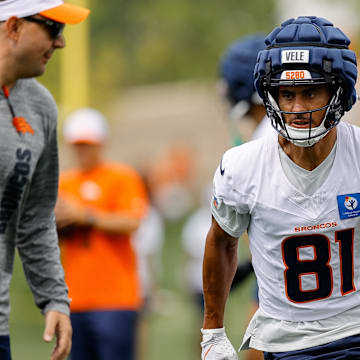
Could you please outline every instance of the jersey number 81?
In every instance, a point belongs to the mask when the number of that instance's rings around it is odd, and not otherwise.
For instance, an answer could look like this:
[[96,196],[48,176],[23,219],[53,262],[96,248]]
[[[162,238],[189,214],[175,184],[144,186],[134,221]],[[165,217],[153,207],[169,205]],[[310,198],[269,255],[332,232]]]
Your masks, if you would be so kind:
[[[322,234],[311,234],[307,235],[302,235],[292,236],[285,239],[282,244],[282,248],[283,260],[286,268],[284,272],[286,295],[291,302],[302,303],[324,299],[330,296],[333,290],[333,278],[332,269],[329,263],[331,258],[330,245],[330,241],[328,237]],[[354,262],[353,257],[354,229],[352,228],[335,232],[335,241],[339,247],[341,288],[342,296],[355,291],[354,280]],[[311,275],[315,276],[317,286],[315,289],[307,290],[302,289],[301,278],[304,275]],[[314,258],[310,260],[301,260],[299,254],[301,248],[306,248],[311,246],[314,251]]]

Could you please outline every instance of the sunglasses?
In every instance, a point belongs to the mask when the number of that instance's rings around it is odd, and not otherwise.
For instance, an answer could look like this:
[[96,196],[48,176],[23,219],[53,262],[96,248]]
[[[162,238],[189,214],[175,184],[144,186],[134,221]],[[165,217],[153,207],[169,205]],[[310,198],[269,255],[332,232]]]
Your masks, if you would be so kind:
[[27,21],[36,23],[44,25],[47,30],[49,33],[52,39],[56,39],[58,37],[62,35],[63,30],[65,26],[65,24],[61,23],[48,19],[40,19],[29,16],[30,17],[24,17],[23,19]]

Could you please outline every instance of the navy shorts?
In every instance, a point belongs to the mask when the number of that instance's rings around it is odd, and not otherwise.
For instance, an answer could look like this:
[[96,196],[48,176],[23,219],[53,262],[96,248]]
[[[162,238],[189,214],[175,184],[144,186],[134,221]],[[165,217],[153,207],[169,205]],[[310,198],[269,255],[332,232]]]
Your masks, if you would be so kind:
[[0,336],[0,360],[11,360],[10,341],[9,336]]
[[360,360],[360,335],[355,335],[353,336],[347,337],[330,343],[301,350],[293,351],[289,352],[269,353],[264,352],[264,359],[267,360]]
[[121,358],[123,360],[135,360],[135,342],[137,319],[138,315],[136,311],[92,311],[90,312],[80,312],[71,314],[71,321],[73,329],[71,360],[116,360]]

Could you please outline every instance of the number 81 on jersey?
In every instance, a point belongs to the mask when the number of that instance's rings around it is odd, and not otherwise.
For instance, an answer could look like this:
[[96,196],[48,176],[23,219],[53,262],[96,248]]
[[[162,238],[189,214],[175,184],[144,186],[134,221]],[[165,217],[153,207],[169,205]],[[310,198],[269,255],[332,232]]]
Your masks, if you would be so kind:
[[[324,299],[330,296],[333,290],[333,271],[330,265],[331,253],[330,241],[328,237],[322,234],[309,234],[292,236],[285,239],[282,244],[282,251],[285,268],[284,274],[286,294],[290,301],[298,303],[302,303]],[[354,261],[353,256],[354,234],[354,228],[335,231],[335,241],[339,247],[341,290],[342,296],[355,291],[354,280]],[[315,277],[316,283],[315,288],[309,289],[304,289],[302,282],[302,277],[307,275]],[[313,259],[308,260],[302,259],[300,255],[301,249],[313,248]]]

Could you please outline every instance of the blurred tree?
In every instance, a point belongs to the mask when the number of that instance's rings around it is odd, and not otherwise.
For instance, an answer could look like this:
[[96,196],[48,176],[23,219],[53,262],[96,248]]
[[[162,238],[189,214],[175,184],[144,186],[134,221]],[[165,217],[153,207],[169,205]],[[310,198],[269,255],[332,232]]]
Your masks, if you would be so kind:
[[[101,0],[90,0],[91,15],[89,19],[90,23],[90,39],[91,103],[97,105],[110,96],[115,89],[131,85],[167,82],[197,78],[213,80],[216,76],[219,57],[229,43],[246,34],[256,32],[269,32],[274,26],[274,4],[275,0],[229,0],[225,2],[210,0],[106,0],[106,4]],[[58,58],[50,65],[57,70],[50,70],[43,80],[57,98],[58,76]]]
[[96,69],[102,68],[95,77],[104,76],[104,63],[108,66],[105,71],[114,73],[104,77],[111,78],[114,85],[128,85],[159,82],[179,80],[189,78],[208,78],[214,75],[219,56],[229,42],[247,33],[263,31],[267,32],[274,26],[272,13],[273,1],[256,0],[250,1],[240,0],[229,0],[225,2],[206,0],[151,0],[136,1],[122,0],[118,1],[107,0],[107,6],[103,7],[103,2],[99,0],[93,0],[92,5],[93,11],[91,21],[92,57]]

